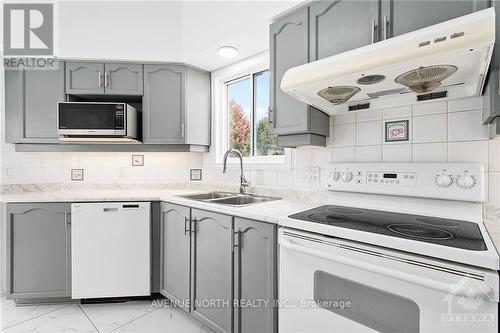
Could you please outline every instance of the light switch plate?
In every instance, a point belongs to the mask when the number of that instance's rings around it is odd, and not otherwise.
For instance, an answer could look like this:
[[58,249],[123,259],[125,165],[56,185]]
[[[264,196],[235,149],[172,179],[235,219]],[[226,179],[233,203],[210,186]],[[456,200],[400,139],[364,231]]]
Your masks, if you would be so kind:
[[190,169],[190,181],[202,181],[202,169]]
[[132,166],[144,166],[144,155],[140,154],[142,155],[132,155]]
[[84,169],[71,169],[71,180],[74,181],[83,181],[84,179]]

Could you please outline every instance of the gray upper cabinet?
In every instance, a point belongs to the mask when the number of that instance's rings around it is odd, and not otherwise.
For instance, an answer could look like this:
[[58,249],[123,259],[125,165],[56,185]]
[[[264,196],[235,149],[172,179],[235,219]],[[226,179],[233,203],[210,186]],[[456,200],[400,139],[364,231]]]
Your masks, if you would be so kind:
[[276,284],[277,286],[276,226],[271,224],[234,217],[234,229],[236,240],[234,256],[235,273],[234,278],[234,299],[239,300],[265,300],[267,304],[260,307],[235,307],[234,314],[234,333],[268,333],[277,332],[277,308],[273,305],[277,295]]
[[11,299],[22,300],[56,298],[70,298],[70,204],[64,203],[45,203],[43,204],[8,204],[6,209],[7,217],[7,298]]
[[408,0],[382,0],[382,25],[385,25],[382,30],[383,37],[388,38],[393,37],[429,26],[474,12],[488,7],[488,0],[449,0],[430,1]]
[[[196,209],[192,209],[193,250],[192,277],[192,313],[194,317],[216,332],[232,332],[232,271],[233,267],[232,260],[233,246],[232,217]],[[220,304],[206,304],[211,300],[217,300]]]
[[66,94],[76,94],[101,95],[105,93],[104,88],[104,63],[80,62],[68,62],[66,65]]
[[66,69],[66,94],[79,95],[127,95],[132,96],[137,95],[139,96],[143,94],[143,64],[113,63],[75,62],[68,62]]
[[106,63],[105,68],[104,79],[105,93],[112,95],[143,95],[143,64],[107,63]]
[[347,51],[373,43],[379,40],[379,1],[339,0],[335,1],[321,1],[310,6],[310,20],[311,24],[310,35],[311,61],[317,60]]
[[143,142],[150,144],[177,144],[210,145],[210,73],[203,72],[184,65],[144,65],[143,126]]
[[57,102],[65,100],[64,87],[64,62],[59,62],[59,70],[9,70],[5,71],[5,87],[6,141],[10,143],[58,143],[57,122],[56,117],[57,111]]
[[161,254],[161,272],[160,293],[174,302],[187,312],[189,312],[190,292],[190,253],[191,249],[190,214],[190,208],[166,203],[161,203],[161,244],[160,248]]
[[[280,85],[284,73],[290,68],[307,63],[309,59],[309,8],[305,8],[272,24],[270,28],[270,109],[271,113],[270,120],[274,134],[281,135],[301,135],[326,137],[329,132],[329,117],[322,112],[297,100],[281,90]],[[287,140],[288,145],[294,146],[294,140]]]

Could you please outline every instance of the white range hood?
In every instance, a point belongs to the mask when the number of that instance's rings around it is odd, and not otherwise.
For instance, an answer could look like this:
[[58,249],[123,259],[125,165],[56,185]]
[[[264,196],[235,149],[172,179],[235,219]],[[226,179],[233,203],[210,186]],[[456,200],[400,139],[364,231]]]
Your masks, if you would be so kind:
[[474,13],[363,47],[289,69],[284,75],[281,82],[281,89],[301,101],[331,114],[340,113],[368,107],[375,108],[416,103],[417,100],[426,100],[444,96],[449,99],[481,95],[492,54],[495,40],[495,13],[493,7]]

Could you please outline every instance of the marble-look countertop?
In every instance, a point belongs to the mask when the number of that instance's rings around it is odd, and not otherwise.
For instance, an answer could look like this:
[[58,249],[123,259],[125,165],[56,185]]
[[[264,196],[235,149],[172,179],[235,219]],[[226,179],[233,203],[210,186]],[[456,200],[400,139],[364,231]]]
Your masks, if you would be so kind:
[[288,198],[244,206],[231,206],[207,202],[198,201],[181,197],[179,195],[207,192],[210,190],[177,189],[117,189],[113,190],[105,189],[85,190],[63,190],[36,192],[30,192],[14,194],[3,194],[0,200],[4,203],[67,202],[92,202],[115,201],[125,202],[130,201],[162,201],[207,210],[214,212],[271,223],[278,224],[279,218],[323,204],[325,202],[306,202],[299,200],[295,200]]

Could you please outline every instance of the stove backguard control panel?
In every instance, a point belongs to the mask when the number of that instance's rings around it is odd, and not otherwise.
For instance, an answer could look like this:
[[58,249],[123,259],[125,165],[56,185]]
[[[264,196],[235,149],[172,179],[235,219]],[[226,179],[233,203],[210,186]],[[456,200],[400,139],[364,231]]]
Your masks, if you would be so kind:
[[483,166],[477,163],[333,163],[328,176],[328,189],[334,191],[342,191],[419,197],[478,202],[485,201],[484,171]]

